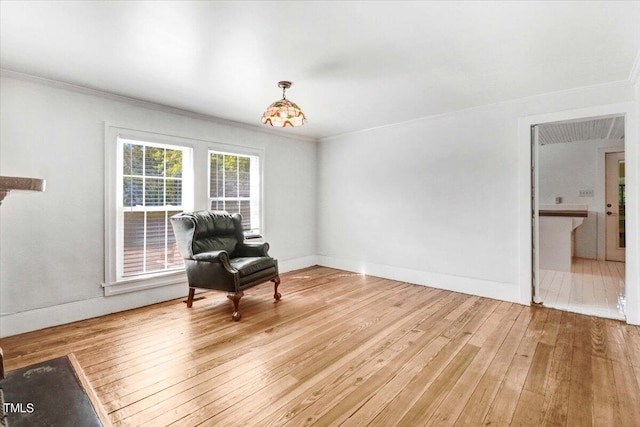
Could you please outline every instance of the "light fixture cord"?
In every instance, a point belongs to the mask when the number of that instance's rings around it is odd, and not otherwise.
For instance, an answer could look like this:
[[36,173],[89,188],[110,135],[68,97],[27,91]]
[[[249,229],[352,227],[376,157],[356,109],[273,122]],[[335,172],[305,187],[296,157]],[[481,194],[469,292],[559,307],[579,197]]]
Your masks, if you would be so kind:
[[285,91],[286,91],[286,87],[284,86],[282,87],[283,91],[283,100],[286,100]]

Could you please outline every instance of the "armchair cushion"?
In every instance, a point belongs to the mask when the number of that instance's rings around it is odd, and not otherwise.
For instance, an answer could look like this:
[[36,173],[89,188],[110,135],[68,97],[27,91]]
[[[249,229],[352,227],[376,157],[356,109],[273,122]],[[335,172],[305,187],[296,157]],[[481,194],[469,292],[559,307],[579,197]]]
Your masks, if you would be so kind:
[[225,251],[232,257],[235,255],[238,242],[237,238],[232,233],[227,235],[203,235],[202,237],[194,239],[193,244],[193,253],[198,254],[204,252],[221,251],[219,250]]

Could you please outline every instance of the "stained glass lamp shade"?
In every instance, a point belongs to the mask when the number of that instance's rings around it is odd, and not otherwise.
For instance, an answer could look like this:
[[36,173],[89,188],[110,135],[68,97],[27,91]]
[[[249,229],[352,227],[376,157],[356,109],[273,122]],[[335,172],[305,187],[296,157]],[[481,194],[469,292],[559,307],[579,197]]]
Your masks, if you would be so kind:
[[283,89],[283,98],[273,103],[267,108],[262,117],[262,123],[277,127],[293,126],[292,127],[300,126],[306,123],[306,116],[298,106],[298,105],[291,101],[286,99],[285,90],[291,86],[291,82],[286,81],[282,81],[277,84]]

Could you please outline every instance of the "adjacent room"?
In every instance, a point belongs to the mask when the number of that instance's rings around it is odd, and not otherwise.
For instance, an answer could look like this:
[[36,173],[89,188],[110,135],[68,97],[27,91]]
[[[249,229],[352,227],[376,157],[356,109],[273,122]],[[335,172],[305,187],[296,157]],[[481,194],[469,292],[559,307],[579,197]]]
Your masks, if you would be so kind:
[[401,425],[640,425],[640,1],[547,2],[283,1],[0,1],[0,391],[3,425],[189,426],[204,425]]
[[625,299],[626,223],[625,206],[626,196],[624,148],[624,117],[616,116],[539,125],[537,130],[537,183],[539,254],[538,284],[540,288],[540,302],[549,307],[602,317],[625,320]]

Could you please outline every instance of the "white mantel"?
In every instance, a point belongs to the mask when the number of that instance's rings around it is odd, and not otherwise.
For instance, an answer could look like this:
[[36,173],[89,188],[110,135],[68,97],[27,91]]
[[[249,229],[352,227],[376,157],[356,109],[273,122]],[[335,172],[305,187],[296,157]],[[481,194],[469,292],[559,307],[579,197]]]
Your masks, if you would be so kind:
[[45,191],[45,180],[37,178],[11,177],[0,176],[0,204],[10,191],[14,190]]

